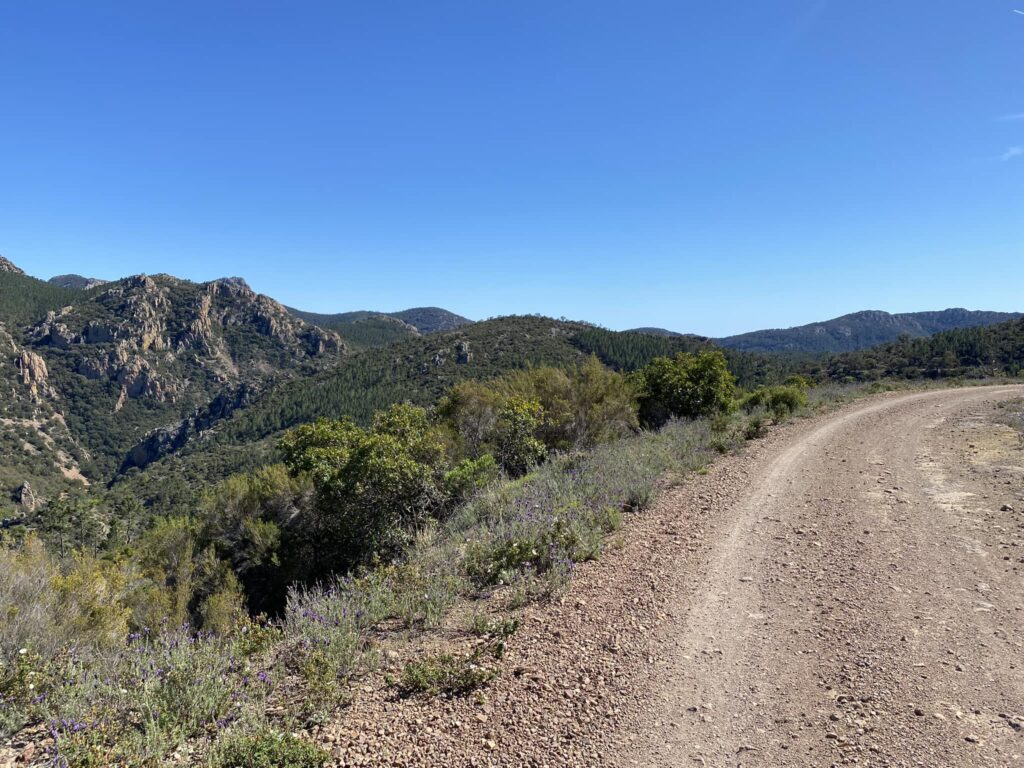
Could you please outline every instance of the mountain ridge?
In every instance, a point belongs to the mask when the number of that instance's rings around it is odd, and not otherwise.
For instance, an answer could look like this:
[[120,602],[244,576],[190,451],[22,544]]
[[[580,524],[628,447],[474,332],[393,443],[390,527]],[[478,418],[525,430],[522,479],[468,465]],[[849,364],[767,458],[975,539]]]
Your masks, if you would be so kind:
[[863,310],[823,321],[782,329],[766,329],[715,339],[715,343],[723,347],[750,352],[770,353],[831,354],[854,351],[894,340],[905,334],[914,337],[923,337],[950,330],[991,325],[1018,318],[1022,313],[966,310],[962,308],[950,308],[945,310],[902,313],[891,313],[881,310]]
[[386,345],[409,338],[454,330],[472,324],[471,320],[439,307],[419,307],[393,312],[381,312],[366,310],[328,314],[310,312],[288,307],[288,311],[307,322],[337,333],[354,346],[363,348]]
[[50,278],[47,282],[51,284],[62,288],[78,290],[88,290],[92,288],[108,284],[110,281],[97,278],[86,277],[78,274],[71,273],[71,274],[58,275]]

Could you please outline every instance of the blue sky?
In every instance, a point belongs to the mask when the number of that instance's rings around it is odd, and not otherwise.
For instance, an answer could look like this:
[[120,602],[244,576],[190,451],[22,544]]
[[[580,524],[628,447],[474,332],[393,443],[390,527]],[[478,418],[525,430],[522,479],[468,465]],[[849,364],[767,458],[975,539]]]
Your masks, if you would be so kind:
[[898,312],[948,307],[1024,310],[1024,16],[1013,13],[1013,0],[797,0],[717,2],[565,0],[376,2],[34,1],[0,4],[0,252],[38,277],[73,271],[108,278],[139,272],[170,272],[195,281],[236,274],[285,303],[319,312],[440,305],[474,318],[531,312],[589,320],[614,328],[653,325],[713,335],[798,324],[870,307]]

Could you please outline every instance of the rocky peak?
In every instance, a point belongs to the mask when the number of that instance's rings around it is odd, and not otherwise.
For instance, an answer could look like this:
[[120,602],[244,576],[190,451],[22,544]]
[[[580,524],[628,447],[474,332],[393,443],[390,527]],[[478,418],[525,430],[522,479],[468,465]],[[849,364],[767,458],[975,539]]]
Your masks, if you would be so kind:
[[21,275],[25,275],[25,272],[12,263],[11,261],[0,255],[0,273],[7,272]]
[[216,284],[235,287],[249,293],[254,293],[245,279],[237,276],[221,278],[212,282],[211,285]]

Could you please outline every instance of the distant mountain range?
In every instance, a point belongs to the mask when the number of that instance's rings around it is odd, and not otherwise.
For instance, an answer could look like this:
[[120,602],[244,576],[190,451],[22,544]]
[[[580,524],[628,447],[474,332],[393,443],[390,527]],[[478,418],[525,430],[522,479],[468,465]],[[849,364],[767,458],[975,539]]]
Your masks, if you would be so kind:
[[[309,312],[289,307],[285,307],[292,315],[306,322],[337,333],[355,349],[381,346],[421,335],[454,330],[474,322],[445,309],[435,307],[419,307],[396,312],[356,311],[329,314]],[[60,288],[71,290],[87,290],[108,284],[109,281],[76,274],[66,274],[50,278],[47,282]],[[0,257],[0,271],[14,271],[25,274],[9,261]],[[246,285],[243,278],[223,278],[224,282],[237,282],[242,285]]]
[[62,288],[78,290],[87,290],[99,286],[107,284],[109,281],[96,278],[85,277],[77,274],[67,274],[52,277],[47,282]]
[[761,330],[713,340],[720,346],[749,352],[822,354],[854,351],[897,339],[901,336],[922,337],[949,330],[992,325],[1021,317],[1021,313],[974,311],[958,308],[944,310],[895,314],[874,310],[863,311],[820,322],[787,329]]
[[[949,330],[986,326],[1022,317],[1021,313],[980,311],[953,308],[945,310],[894,314],[877,310],[862,311],[798,327],[760,330],[711,340],[724,348],[757,353],[830,354],[855,351],[898,339],[902,335],[918,338]],[[439,307],[420,307],[397,312],[353,311],[331,314],[317,313],[286,307],[292,315],[306,322],[336,333],[353,349],[378,347],[419,336],[456,330],[472,323],[469,319]],[[107,284],[105,280],[74,274],[54,276],[47,283],[64,289],[87,290]],[[639,327],[626,332],[671,338],[692,335],[657,327]],[[0,256],[0,271],[25,274],[8,260]],[[224,278],[243,282],[241,278]]]

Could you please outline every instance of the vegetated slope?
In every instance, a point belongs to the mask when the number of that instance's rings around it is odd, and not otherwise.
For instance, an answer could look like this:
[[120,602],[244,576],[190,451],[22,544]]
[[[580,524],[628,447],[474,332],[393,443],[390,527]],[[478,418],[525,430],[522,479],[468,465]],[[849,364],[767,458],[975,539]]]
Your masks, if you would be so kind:
[[40,500],[65,491],[80,484],[80,465],[89,457],[74,440],[57,406],[56,394],[49,385],[46,366],[42,358],[19,345],[4,324],[0,321],[0,458],[0,519],[13,517],[16,508],[32,511]]
[[389,313],[366,311],[357,311],[333,314],[315,313],[289,308],[290,312],[306,321],[325,329],[333,330],[355,347],[363,348],[381,346],[421,335],[454,330],[473,323],[468,319],[443,309],[434,307],[424,307]]
[[307,322],[339,334],[348,344],[357,349],[384,346],[400,341],[421,335],[416,327],[388,314],[365,311],[361,311],[333,314],[314,313],[288,308],[289,312]]
[[58,287],[77,290],[86,290],[107,284],[109,281],[96,278],[87,277],[76,274],[66,274],[52,277],[47,282]]
[[822,322],[786,329],[763,330],[717,339],[716,343],[724,347],[754,352],[835,353],[858,350],[897,339],[902,335],[921,337],[952,329],[985,326],[1019,317],[1020,313],[973,311],[957,308],[940,311],[894,314],[881,311],[862,311]]
[[[259,394],[248,404],[235,410],[196,440],[138,471],[132,471],[127,478],[137,494],[156,506],[180,504],[196,487],[231,473],[252,468],[271,459],[274,439],[285,429],[321,418],[349,417],[366,424],[374,412],[400,401],[429,407],[454,384],[465,379],[487,380],[530,365],[575,366],[594,353],[608,367],[622,371],[634,371],[658,357],[710,348],[710,342],[698,337],[661,337],[602,329],[588,324],[531,316],[512,316],[475,323],[451,332],[413,338],[387,347],[360,351],[311,377],[285,383]],[[746,388],[777,381],[796,369],[790,360],[725,350],[732,371]]]
[[51,385],[45,360],[23,342],[25,328],[52,311],[67,305],[81,294],[54,286],[26,275],[8,260],[0,256],[0,457],[0,518],[10,517],[16,507],[33,509],[40,498],[64,491],[79,483],[79,464],[90,457],[73,439],[56,402],[56,394]]
[[1019,376],[1024,369],[1024,318],[994,325],[946,331],[927,338],[904,338],[868,349],[838,355],[830,359],[827,365],[827,371],[830,378],[841,381],[870,381],[888,377],[913,379],[992,375]]
[[[38,423],[40,431],[54,432],[58,427],[47,427],[56,417],[72,443],[59,448],[74,459],[50,467],[50,474],[82,471],[91,480],[108,480],[152,428],[179,423],[179,435],[196,430],[249,400],[256,390],[294,374],[310,373],[339,358],[346,350],[339,336],[296,319],[273,300],[256,294],[241,280],[229,279],[198,284],[163,275],[131,277],[86,291],[72,291],[9,272],[0,273],[0,286],[6,286],[0,319],[8,318],[1,344],[0,385],[13,393],[5,402],[0,440],[9,445],[21,439],[29,423]],[[7,492],[17,478],[3,477]],[[4,461],[8,476],[17,461]],[[207,422],[194,417],[201,412]]]
[[[432,404],[456,382],[467,379],[484,380],[533,365],[573,366],[592,353],[612,369],[630,371],[646,365],[652,358],[711,347],[709,341],[695,337],[665,338],[600,329],[587,324],[532,316],[512,316],[470,324],[457,330],[422,337],[352,355],[342,363],[303,381],[289,382],[267,393],[251,406],[239,411],[223,429],[237,439],[255,439],[316,418],[346,415],[365,423],[375,411],[401,400],[423,405]],[[773,368],[771,359],[728,353],[737,364],[737,375],[752,385],[770,379],[781,367]],[[763,363],[760,368],[747,362]]]
[[15,267],[11,269],[0,268],[0,322],[4,322],[11,329],[30,324],[44,316],[48,311],[59,309],[82,297],[78,292],[65,289],[26,275]]

